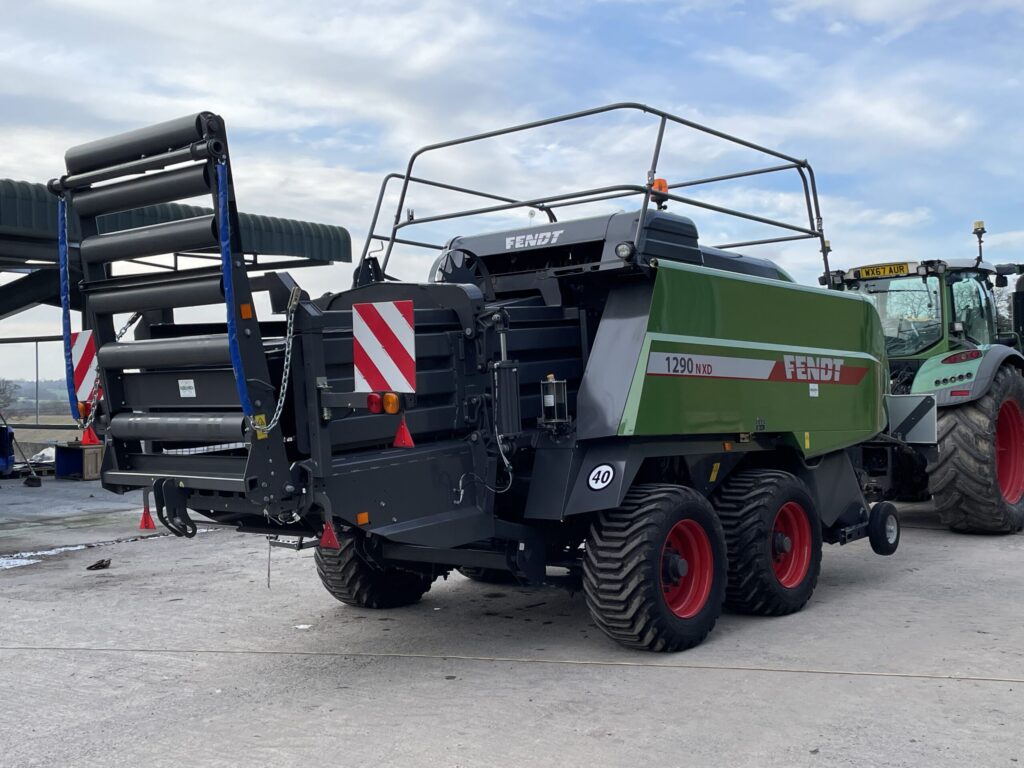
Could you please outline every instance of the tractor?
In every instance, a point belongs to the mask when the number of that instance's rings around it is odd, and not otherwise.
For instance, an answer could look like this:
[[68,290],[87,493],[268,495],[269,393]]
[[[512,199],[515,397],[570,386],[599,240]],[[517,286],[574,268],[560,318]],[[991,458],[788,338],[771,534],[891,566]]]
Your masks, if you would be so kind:
[[904,451],[897,458],[892,493],[905,501],[932,497],[942,522],[954,531],[978,533],[1012,533],[1024,528],[1024,355],[1020,354],[1024,317],[1024,280],[1018,283],[1012,295],[1013,330],[1000,329],[994,288],[1007,286],[1009,275],[1022,273],[1020,265],[987,263],[983,257],[984,222],[977,221],[972,231],[979,241],[977,257],[955,258],[867,265],[828,274],[830,286],[868,299],[876,307],[883,327],[893,393],[934,394],[938,409],[938,452],[929,462],[917,451]]

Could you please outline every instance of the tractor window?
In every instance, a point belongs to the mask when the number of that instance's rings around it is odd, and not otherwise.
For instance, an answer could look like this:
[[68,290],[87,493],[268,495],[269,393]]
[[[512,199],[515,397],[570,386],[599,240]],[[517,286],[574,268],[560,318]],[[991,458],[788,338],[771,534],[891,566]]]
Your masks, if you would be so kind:
[[924,278],[914,276],[900,278],[869,280],[853,284],[849,289],[859,292],[870,300],[878,312],[885,336],[887,353],[891,356],[907,356],[921,352],[937,343],[943,336],[942,315],[939,282],[935,276]]
[[965,275],[962,279],[952,284],[952,292],[954,321],[962,324],[967,339],[978,344],[991,344],[994,333],[993,323],[994,315],[994,308],[986,288],[982,285],[977,276]]

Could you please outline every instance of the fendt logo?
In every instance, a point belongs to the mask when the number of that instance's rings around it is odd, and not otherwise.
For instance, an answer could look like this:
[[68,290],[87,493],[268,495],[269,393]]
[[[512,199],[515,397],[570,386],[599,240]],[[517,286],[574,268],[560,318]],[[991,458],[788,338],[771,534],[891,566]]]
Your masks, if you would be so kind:
[[784,355],[783,362],[786,379],[791,380],[819,382],[840,382],[842,369],[844,362],[842,358],[806,356],[800,355]]
[[522,235],[506,237],[505,242],[506,250],[513,249],[551,245],[556,244],[564,230],[555,230],[546,232],[526,234]]

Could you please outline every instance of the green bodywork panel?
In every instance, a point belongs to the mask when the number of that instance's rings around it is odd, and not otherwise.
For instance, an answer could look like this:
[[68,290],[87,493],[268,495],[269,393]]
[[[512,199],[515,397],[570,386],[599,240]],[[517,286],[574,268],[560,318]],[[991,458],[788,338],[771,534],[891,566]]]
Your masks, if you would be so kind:
[[736,435],[744,433],[783,434],[804,456],[813,457],[862,442],[883,431],[885,424],[884,400],[888,379],[882,329],[872,304],[858,296],[663,260],[659,261],[647,330],[619,429],[619,435]]
[[926,360],[916,374],[911,391],[914,394],[925,394],[948,388],[970,388],[977,376],[985,355],[992,346],[987,344],[977,348],[984,354],[976,359],[958,363],[946,364],[941,361],[953,353],[947,350]]

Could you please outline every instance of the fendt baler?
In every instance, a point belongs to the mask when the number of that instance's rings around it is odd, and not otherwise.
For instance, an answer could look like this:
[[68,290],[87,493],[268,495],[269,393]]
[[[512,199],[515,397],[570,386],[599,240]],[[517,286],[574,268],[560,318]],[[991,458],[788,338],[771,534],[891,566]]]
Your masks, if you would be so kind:
[[[822,545],[869,537],[876,551],[891,555],[899,541],[899,523],[891,503],[870,504],[862,488],[876,489],[891,476],[890,454],[935,417],[930,396],[900,398],[900,436],[886,434],[888,373],[879,316],[862,296],[799,286],[772,262],[701,244],[693,221],[664,209],[671,200],[785,229],[784,234],[739,245],[815,239],[827,253],[810,165],[642,105],[618,104],[428,147],[414,154],[406,172],[386,177],[352,289],[311,298],[285,273],[250,278],[239,238],[223,120],[207,112],[68,150],[67,175],[53,181],[84,268],[85,323],[96,333],[103,406],[98,421],[108,440],[102,484],[117,493],[152,488],[159,518],[173,533],[189,537],[197,530],[192,516],[302,548],[314,545],[322,584],[341,602],[379,609],[413,603],[453,568],[479,580],[508,579],[533,586],[558,577],[581,580],[595,622],[607,635],[628,646],[669,651],[691,647],[708,635],[724,603],[744,612],[778,615],[801,609],[818,579]],[[415,160],[426,152],[606,113],[638,111],[657,120],[654,159],[644,182],[522,200],[413,176]],[[699,131],[768,155],[777,166],[670,185],[655,176],[666,125]],[[784,171],[800,177],[808,223],[793,225],[680,196],[680,187]],[[105,212],[211,193],[216,214],[166,225],[96,235],[95,217]],[[546,224],[446,239],[439,247],[404,237],[404,228],[502,212],[527,207],[547,218]],[[112,263],[148,255],[220,251],[222,268],[188,274],[112,276]],[[411,186],[480,196],[482,207],[419,218],[402,212]],[[395,245],[436,248],[436,263],[424,283],[396,282],[385,273]],[[555,215],[562,207],[631,196],[642,199],[639,209],[563,221]],[[196,305],[226,305],[226,323],[181,324],[173,314]],[[151,312],[144,339],[119,340],[114,315]],[[390,182],[402,185],[391,233],[377,235],[379,213]],[[258,319],[251,291],[266,290],[281,321]],[[383,260],[369,252],[373,242],[382,244]]]

